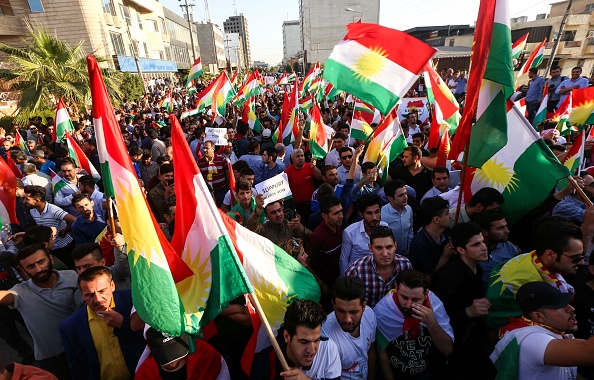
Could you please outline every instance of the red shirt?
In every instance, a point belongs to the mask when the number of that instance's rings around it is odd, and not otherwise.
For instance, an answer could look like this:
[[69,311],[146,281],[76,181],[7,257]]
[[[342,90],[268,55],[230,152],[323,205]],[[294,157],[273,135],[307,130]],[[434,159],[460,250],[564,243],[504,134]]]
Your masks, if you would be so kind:
[[297,169],[293,163],[285,169],[285,173],[287,173],[290,187],[295,203],[303,203],[310,202],[314,191],[314,173],[312,165],[306,162],[301,169]]

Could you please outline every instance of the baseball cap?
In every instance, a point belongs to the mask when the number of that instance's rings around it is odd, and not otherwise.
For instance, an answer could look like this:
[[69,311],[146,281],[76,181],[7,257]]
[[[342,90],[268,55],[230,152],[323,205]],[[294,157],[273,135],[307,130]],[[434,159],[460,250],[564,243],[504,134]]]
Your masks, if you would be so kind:
[[156,362],[159,366],[163,366],[187,356],[189,352],[189,342],[188,335],[184,334],[179,337],[174,337],[158,331],[151,327],[146,332],[147,343]]
[[269,129],[264,129],[262,132],[262,136],[265,138],[270,138],[271,136],[271,130]]
[[543,281],[536,282],[530,282],[523,285],[519,288],[516,294],[516,301],[520,307],[523,315],[526,315],[538,309],[559,309],[568,305],[571,301],[573,297],[573,293],[561,293],[555,286]]

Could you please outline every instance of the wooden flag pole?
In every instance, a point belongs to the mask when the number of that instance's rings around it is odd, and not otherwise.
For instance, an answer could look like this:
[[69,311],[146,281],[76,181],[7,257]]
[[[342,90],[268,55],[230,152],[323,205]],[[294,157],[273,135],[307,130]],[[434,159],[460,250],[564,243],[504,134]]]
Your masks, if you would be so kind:
[[592,206],[593,204],[592,202],[584,192],[583,190],[578,184],[572,176],[567,177],[567,178],[570,184],[574,187],[575,191],[579,194],[583,201],[586,205],[588,207]]
[[454,224],[458,223],[459,216],[460,214],[461,202],[464,190],[466,176],[467,168],[468,155],[469,151],[470,139],[466,145],[464,152],[463,164],[461,174],[459,192],[456,208],[456,212],[454,220]]
[[108,223],[113,237],[117,236],[116,235],[115,223],[113,209],[113,201],[111,197],[108,197],[107,199]]

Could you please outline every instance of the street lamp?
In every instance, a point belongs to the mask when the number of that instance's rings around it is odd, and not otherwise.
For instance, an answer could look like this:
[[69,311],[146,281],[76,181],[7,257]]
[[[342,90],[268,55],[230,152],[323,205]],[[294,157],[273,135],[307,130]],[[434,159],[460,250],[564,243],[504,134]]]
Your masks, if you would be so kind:
[[[349,7],[344,9],[345,11],[352,12],[360,14],[361,18],[360,16],[361,23],[363,20],[363,13],[359,11],[357,11],[352,8]],[[354,18],[353,21],[354,23]]]

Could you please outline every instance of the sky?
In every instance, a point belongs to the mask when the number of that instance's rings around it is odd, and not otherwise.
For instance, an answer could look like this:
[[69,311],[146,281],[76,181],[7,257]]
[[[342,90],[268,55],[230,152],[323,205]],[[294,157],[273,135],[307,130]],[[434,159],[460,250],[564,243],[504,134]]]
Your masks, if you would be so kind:
[[[238,14],[243,13],[248,20],[252,59],[266,62],[272,65],[277,65],[282,60],[283,50],[282,23],[288,20],[298,20],[299,14],[298,0],[234,0],[210,0],[209,7],[211,21],[223,29],[223,22],[230,16],[235,15],[235,2]],[[381,0],[380,11],[380,24],[389,27],[402,30],[423,26],[457,24],[465,24],[474,25],[478,12],[480,0],[424,0],[420,2],[416,0]],[[550,5],[556,0],[508,0],[510,17],[528,16],[528,20],[534,20],[536,14],[543,13],[549,13]],[[194,21],[206,21],[204,0],[187,0],[189,4],[196,4],[193,8],[193,15]],[[160,0],[161,4],[176,13],[182,15],[182,10],[179,5],[186,0]],[[342,7],[336,11],[343,11]],[[348,0],[343,2],[348,5]],[[422,3],[422,7],[417,6]]]

